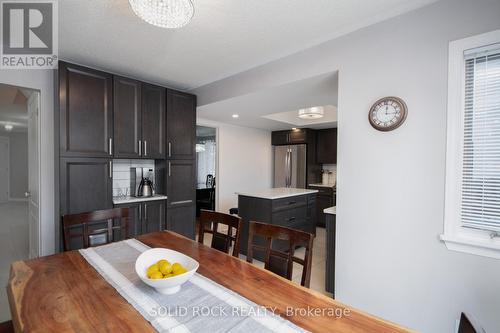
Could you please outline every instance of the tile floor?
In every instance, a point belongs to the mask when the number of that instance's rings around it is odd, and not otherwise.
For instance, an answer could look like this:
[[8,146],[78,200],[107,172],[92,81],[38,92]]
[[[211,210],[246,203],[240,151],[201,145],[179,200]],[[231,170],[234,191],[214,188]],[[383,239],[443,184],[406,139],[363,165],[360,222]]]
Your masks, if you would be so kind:
[[10,320],[10,313],[6,291],[6,287],[8,282],[10,266],[11,262],[19,260],[27,259],[29,255],[28,217],[28,204],[25,202],[9,202],[7,203],[0,203],[0,322]]
[[[313,245],[313,255],[310,288],[330,297],[333,296],[325,290],[326,242],[325,228],[316,228],[316,236]],[[292,281],[300,285],[300,283],[302,272],[302,266],[298,264],[294,263],[293,276]],[[304,258],[305,251],[304,247],[296,250],[296,256],[300,258]],[[211,235],[207,233],[204,239],[204,244],[210,245],[211,240]],[[264,267],[264,263],[256,260],[254,260],[254,264],[262,268]],[[240,258],[245,259],[246,257],[240,254]]]

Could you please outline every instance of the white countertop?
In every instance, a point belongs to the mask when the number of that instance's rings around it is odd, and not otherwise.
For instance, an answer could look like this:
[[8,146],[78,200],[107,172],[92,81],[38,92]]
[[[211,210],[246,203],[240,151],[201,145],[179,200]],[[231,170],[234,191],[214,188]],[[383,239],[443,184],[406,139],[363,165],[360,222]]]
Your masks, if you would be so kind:
[[336,206],[332,206],[334,207],[330,207],[323,210],[324,213],[327,214],[336,215]]
[[265,189],[257,191],[251,192],[236,192],[237,196],[238,195],[261,198],[266,199],[277,199],[289,197],[309,194],[318,192],[318,190],[305,189],[293,188],[268,188],[270,189]]
[[162,200],[166,200],[168,196],[162,195],[155,195],[151,197],[114,197],[113,200],[113,204],[115,205],[132,203],[150,201]]
[[333,188],[337,185],[335,184],[331,184],[315,183],[311,183],[313,184],[309,184],[309,186],[322,187]]

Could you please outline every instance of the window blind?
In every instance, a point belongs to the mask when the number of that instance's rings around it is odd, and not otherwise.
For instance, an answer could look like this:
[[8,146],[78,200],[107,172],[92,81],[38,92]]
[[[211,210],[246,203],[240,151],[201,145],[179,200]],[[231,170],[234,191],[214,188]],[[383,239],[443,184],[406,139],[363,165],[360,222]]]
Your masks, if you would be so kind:
[[500,44],[465,52],[465,95],[464,134],[462,170],[461,218],[462,226],[472,228],[491,231],[500,231]]

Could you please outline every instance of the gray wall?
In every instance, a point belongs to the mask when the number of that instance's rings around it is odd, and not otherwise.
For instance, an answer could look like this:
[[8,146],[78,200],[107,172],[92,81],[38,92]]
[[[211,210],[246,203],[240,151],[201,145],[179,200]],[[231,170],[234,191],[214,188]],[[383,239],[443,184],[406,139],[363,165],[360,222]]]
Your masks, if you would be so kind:
[[9,133],[8,135],[10,143],[10,198],[15,199],[25,199],[25,194],[28,190],[28,142],[27,133]]
[[[364,29],[196,90],[201,105],[339,69],[339,116],[337,217],[337,296],[340,301],[374,314],[424,332],[445,333],[453,332],[455,321],[462,310],[474,315],[488,332],[500,332],[500,260],[451,251],[438,239],[443,230],[447,95],[448,41],[500,29],[500,0],[450,0],[437,3]],[[367,116],[370,105],[379,98],[388,95],[401,96],[409,106],[408,120],[396,131],[385,133],[375,131],[368,123]]]

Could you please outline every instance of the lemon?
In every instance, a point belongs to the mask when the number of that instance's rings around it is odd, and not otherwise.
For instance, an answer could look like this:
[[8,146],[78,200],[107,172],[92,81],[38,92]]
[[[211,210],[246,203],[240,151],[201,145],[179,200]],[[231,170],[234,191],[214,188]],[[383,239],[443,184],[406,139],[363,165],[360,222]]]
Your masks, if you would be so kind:
[[151,277],[154,273],[159,272],[159,268],[157,264],[154,264],[148,267],[146,272],[148,277]]
[[159,265],[159,270],[162,274],[166,275],[171,273],[172,271],[172,265],[166,261]]
[[155,272],[152,274],[151,274],[150,278],[153,279],[161,279],[163,278],[163,274],[161,272],[157,271]]
[[162,267],[160,266],[165,263],[171,264],[170,263],[168,260],[162,259],[158,261],[157,261],[156,265],[157,263],[158,267]]
[[172,266],[172,270],[174,273],[179,270],[183,268],[183,266],[179,263],[174,263]]
[[173,272],[173,275],[176,276],[184,273],[188,271],[183,267],[182,267],[177,270]]

